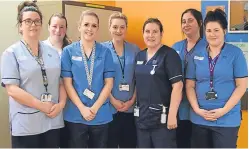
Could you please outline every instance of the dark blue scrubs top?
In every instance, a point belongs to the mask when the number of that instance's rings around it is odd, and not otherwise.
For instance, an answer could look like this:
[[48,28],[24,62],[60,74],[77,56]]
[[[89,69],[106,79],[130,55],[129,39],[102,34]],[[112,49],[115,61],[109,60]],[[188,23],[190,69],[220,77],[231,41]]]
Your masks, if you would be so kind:
[[[152,128],[156,128],[161,125],[160,122],[160,117],[162,112],[162,108],[161,104],[169,108],[171,96],[172,88],[172,84],[177,82],[182,81],[182,71],[181,60],[179,56],[176,51],[169,47],[164,44],[148,62],[147,59],[147,49],[139,52],[136,58],[135,74],[137,93],[137,103],[139,107],[139,116],[137,119],[137,127],[143,129]],[[153,72],[153,67],[155,67],[155,72],[152,76],[151,72]]]

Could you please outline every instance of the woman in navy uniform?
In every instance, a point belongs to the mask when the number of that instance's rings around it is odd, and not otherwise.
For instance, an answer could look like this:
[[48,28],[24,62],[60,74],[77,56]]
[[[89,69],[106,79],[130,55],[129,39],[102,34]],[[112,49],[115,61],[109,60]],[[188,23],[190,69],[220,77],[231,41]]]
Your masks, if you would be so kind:
[[[187,64],[190,58],[192,58],[193,54],[198,51],[202,49],[201,46],[206,46],[206,42],[203,38],[202,40],[203,34],[203,21],[201,12],[195,9],[187,9],[182,13],[181,18],[181,23],[182,31],[185,35],[186,39],[179,41],[172,46],[172,47],[179,55],[182,61],[182,71],[184,76],[186,72],[186,70]],[[185,88],[184,87],[183,94],[183,98],[180,105],[179,110],[179,119],[180,119],[177,130],[177,147],[182,148],[190,148],[191,142],[191,130],[192,126],[191,122],[189,118],[190,105],[187,99],[186,94]]]
[[136,120],[138,145],[139,148],[146,148],[153,147],[157,148],[176,147],[176,140],[175,142],[177,123],[177,116],[178,108],[182,98],[182,89],[183,85],[182,80],[182,73],[181,60],[179,56],[176,51],[171,48],[167,46],[162,44],[161,41],[163,34],[163,27],[161,23],[158,19],[154,18],[149,18],[144,24],[143,29],[143,33],[144,41],[147,47],[146,49],[138,53],[136,59],[135,74],[137,94],[137,101],[136,106],[134,110],[134,116],[136,116]]
[[242,51],[237,47],[225,42],[225,35],[227,28],[226,14],[221,9],[215,9],[217,10],[208,12],[204,22],[206,37],[208,45],[195,54],[193,58],[188,64],[186,76],[186,86],[187,96],[192,108],[190,112],[190,119],[193,124],[192,131],[192,147],[201,148],[208,148],[212,147],[217,148],[236,148],[237,137],[241,120],[241,104],[240,100],[247,88],[247,78],[248,74],[246,61]]

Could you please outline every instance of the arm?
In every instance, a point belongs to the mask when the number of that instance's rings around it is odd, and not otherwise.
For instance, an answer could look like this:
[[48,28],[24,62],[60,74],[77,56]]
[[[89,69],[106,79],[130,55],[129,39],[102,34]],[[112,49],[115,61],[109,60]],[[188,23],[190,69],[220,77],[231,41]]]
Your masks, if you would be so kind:
[[227,113],[233,108],[234,108],[235,104],[236,106],[244,94],[247,88],[247,83],[248,79],[247,77],[245,78],[239,78],[235,79],[236,85],[236,87],[233,93],[223,108],[216,109],[209,111],[209,116],[213,118],[217,119],[223,116]]
[[41,101],[37,99],[33,96],[17,86],[18,85],[6,85],[7,94],[10,96],[19,103],[26,106],[37,109],[45,113],[50,113],[50,109],[52,108],[53,103],[49,102],[41,102]]
[[[66,92],[71,101],[76,105],[84,119],[88,121],[92,120],[95,116],[90,110],[90,108],[85,106],[81,101],[77,93],[74,88],[72,80],[73,74],[71,70],[72,65],[71,58],[71,51],[69,50],[75,50],[73,49],[69,49],[72,47],[66,48],[68,47],[64,48],[61,57],[61,76],[63,77],[63,81]],[[60,88],[60,90],[63,90],[63,88]]]
[[132,98],[124,103],[124,105],[122,109],[119,110],[122,112],[126,111],[133,105],[134,105],[136,98],[136,88],[135,88]]
[[97,114],[97,112],[99,109],[110,95],[113,85],[113,78],[105,78],[105,84],[97,100],[91,108],[92,112],[96,114]]
[[245,78],[239,78],[235,79],[236,85],[236,87],[232,95],[229,99],[227,103],[226,103],[224,107],[225,113],[225,114],[231,110],[237,103],[238,105],[238,103],[246,91],[247,87],[248,78],[247,77]]
[[88,121],[92,120],[93,118],[94,120],[95,114],[90,111],[90,108],[86,107],[81,101],[79,97],[72,84],[72,78],[69,78],[67,77],[63,79],[64,81],[65,88],[68,95],[70,99],[77,107],[81,113],[84,118]]
[[199,107],[196,94],[195,89],[195,81],[190,79],[186,79],[186,90],[187,98],[193,110],[197,113],[197,112],[199,108]]
[[248,74],[247,63],[244,56],[242,51],[238,48],[234,48],[236,49],[232,49],[236,52],[234,54],[235,56],[233,62],[233,72],[235,80],[235,85],[236,85],[235,89],[232,94],[223,108],[215,109],[210,111],[210,115],[216,118],[217,118],[221,117],[227,113],[239,102],[241,98],[244,94],[247,88]]
[[218,119],[210,117],[208,115],[208,111],[203,109],[200,109],[198,102],[198,101],[195,88],[196,86],[196,67],[193,56],[189,61],[187,66],[186,75],[186,92],[188,100],[191,106],[195,113],[199,115],[205,119],[205,120],[214,121]]
[[124,104],[123,106],[124,103],[122,101],[115,99],[111,93],[110,94],[110,101],[111,103],[118,111],[123,108]]
[[60,80],[59,89],[59,103],[53,105],[53,107],[51,109],[50,113],[46,115],[49,116],[51,118],[53,118],[57,116],[62,110],[65,106],[66,102],[67,95],[66,92],[63,82],[63,81]]
[[1,76],[2,86],[6,88],[7,92],[7,94],[13,98],[13,99],[19,103],[29,107],[37,109],[45,113],[49,113],[52,106],[52,103],[50,102],[42,102],[24,90],[19,87],[21,78],[20,79],[19,65],[17,60],[13,49],[9,48],[3,52],[1,59]]
[[182,99],[182,95],[183,83],[184,82],[180,81],[178,82],[177,82],[173,84],[172,83],[172,88],[171,99],[169,111],[169,116],[177,117],[177,114],[180,103]]

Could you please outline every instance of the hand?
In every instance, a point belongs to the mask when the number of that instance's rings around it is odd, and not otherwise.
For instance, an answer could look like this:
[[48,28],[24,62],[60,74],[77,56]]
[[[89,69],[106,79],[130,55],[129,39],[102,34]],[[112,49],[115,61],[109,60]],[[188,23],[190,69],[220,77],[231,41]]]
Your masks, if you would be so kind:
[[168,116],[167,128],[170,130],[172,129],[176,129],[177,127],[177,120],[176,116],[173,115],[169,113]]
[[216,121],[217,119],[212,116],[210,116],[209,111],[203,109],[199,109],[196,111],[195,112],[206,120],[209,121]]
[[90,121],[94,119],[96,115],[93,113],[89,107],[85,107],[80,109],[81,114],[85,120]]
[[212,118],[217,120],[219,118],[226,114],[225,109],[223,108],[220,108],[216,109],[208,111],[208,116]]
[[111,100],[113,101],[111,102],[113,106],[114,106],[117,111],[118,109],[118,111],[124,107],[124,102],[120,101],[121,100],[113,99],[115,100]]
[[134,103],[132,100],[129,100],[124,103],[122,108],[117,111],[123,112],[127,111]]
[[98,109],[97,109],[92,106],[90,109],[91,112],[96,115],[98,111]]
[[54,104],[55,103],[49,102],[41,102],[41,106],[40,111],[41,111],[46,114],[49,114],[50,113],[52,108]]
[[58,104],[54,104],[51,109],[50,112],[51,113],[46,114],[48,117],[53,118],[55,117],[62,111],[63,107],[60,103],[56,103]]

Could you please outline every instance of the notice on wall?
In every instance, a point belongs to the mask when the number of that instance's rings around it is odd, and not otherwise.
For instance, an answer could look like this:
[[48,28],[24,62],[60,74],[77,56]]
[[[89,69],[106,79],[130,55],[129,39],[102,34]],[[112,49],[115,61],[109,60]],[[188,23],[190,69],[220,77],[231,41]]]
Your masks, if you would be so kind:
[[247,62],[248,64],[248,43],[246,42],[229,42],[229,43],[234,45],[240,48],[243,52]]

